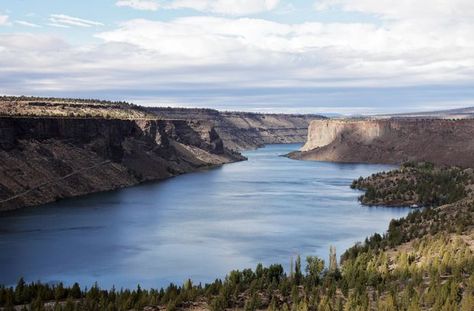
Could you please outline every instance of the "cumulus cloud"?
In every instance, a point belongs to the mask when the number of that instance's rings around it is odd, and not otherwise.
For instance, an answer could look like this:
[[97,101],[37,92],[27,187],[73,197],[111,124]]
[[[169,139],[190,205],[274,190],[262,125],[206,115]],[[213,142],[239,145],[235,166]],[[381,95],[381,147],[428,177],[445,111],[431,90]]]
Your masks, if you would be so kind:
[[351,79],[355,77],[396,76],[399,82],[416,80],[420,82],[449,79],[470,79],[469,75],[474,65],[474,45],[469,39],[473,27],[460,28],[455,32],[451,29],[432,29],[429,33],[424,29],[407,29],[405,25],[396,25],[390,28],[362,23],[316,23],[286,24],[257,19],[242,18],[234,19],[201,16],[181,18],[168,22],[153,21],[140,19],[125,22],[118,29],[97,34],[104,42],[129,44],[167,58],[169,63],[205,64],[263,65],[294,65],[294,75],[306,76],[315,80],[323,78],[325,74]]
[[[134,88],[138,82],[141,86],[176,82],[176,85],[205,84],[218,88],[228,85],[248,87],[322,87],[419,85],[433,83],[473,82],[474,54],[474,45],[470,39],[473,28],[455,32],[450,29],[433,29],[431,33],[415,29],[408,30],[398,26],[392,28],[361,23],[313,23],[287,24],[258,19],[196,16],[176,19],[167,22],[137,19],[124,22],[116,29],[95,34],[103,43],[77,47],[64,45],[59,58],[54,49],[48,49],[54,46],[47,37],[35,38],[33,48],[18,48],[18,42],[31,40],[23,36],[5,37],[0,45],[5,49],[0,55],[1,67],[26,71],[35,70],[52,70],[85,73],[91,75],[121,73],[99,83],[82,81],[92,88],[103,87],[104,81],[110,81],[111,87],[122,88],[122,82],[130,88]],[[68,65],[58,64],[58,59],[63,59]],[[65,84],[66,80],[58,79],[57,84]],[[72,82],[70,88],[77,87]],[[15,63],[19,67],[10,67]]]
[[[454,0],[450,10],[446,7],[417,13],[418,19],[403,6],[406,1],[392,2],[394,8],[388,9],[368,0],[321,0],[319,9],[335,8],[376,15],[380,22],[331,22],[282,23],[257,18],[202,16],[184,17],[163,21],[143,19],[128,20],[109,30],[95,33],[96,41],[85,45],[75,46],[60,38],[21,34],[0,35],[0,67],[7,77],[2,82],[2,89],[46,93],[55,91],[64,93],[91,92],[114,94],[119,98],[130,98],[142,96],[159,97],[161,102],[168,104],[198,103],[202,106],[237,103],[264,110],[269,107],[321,103],[327,108],[336,102],[353,103],[356,99],[370,106],[376,101],[387,103],[420,100],[420,93],[431,103],[442,99],[444,103],[474,97],[474,91],[467,92],[474,83],[474,19],[470,18],[470,3]],[[102,23],[78,19],[59,18],[55,16],[54,22],[63,27],[76,26],[78,22],[94,26]],[[443,98],[438,91],[443,88],[449,89]],[[213,11],[204,5],[200,10]],[[458,89],[452,89],[457,85],[465,86]],[[440,4],[452,3],[439,0]],[[413,88],[422,89],[419,94]]]
[[59,27],[63,27],[67,28],[71,26],[84,27],[103,26],[104,24],[99,22],[70,16],[62,14],[52,14],[49,18],[50,24],[48,25]]
[[162,1],[142,0],[121,0],[116,2],[116,6],[125,6],[140,10],[148,10],[155,11],[159,9],[192,9],[197,11],[228,15],[233,15],[237,16],[254,14],[273,10],[279,5],[279,0],[175,0],[166,2]]

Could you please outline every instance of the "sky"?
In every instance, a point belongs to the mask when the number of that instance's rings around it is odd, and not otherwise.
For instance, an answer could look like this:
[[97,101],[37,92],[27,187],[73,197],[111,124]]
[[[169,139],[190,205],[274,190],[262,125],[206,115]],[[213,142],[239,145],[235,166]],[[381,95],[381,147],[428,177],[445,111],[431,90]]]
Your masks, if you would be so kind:
[[93,98],[130,101],[136,104],[179,107],[206,107],[224,110],[240,110],[265,112],[367,114],[424,111],[474,106],[474,0],[176,0],[0,0],[0,94]]

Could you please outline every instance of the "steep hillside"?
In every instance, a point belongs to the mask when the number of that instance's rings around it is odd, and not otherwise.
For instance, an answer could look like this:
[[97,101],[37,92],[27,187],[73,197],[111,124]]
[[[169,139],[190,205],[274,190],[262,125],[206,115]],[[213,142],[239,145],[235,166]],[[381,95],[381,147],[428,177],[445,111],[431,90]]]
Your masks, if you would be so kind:
[[240,150],[251,149],[263,146],[264,144],[281,143],[302,143],[306,140],[309,122],[312,120],[325,118],[319,115],[302,115],[280,114],[265,114],[242,112],[220,112],[216,110],[208,109],[161,108],[156,107],[148,110],[164,119],[201,120],[209,121],[213,123],[218,134],[223,140],[226,147],[236,150]]
[[406,118],[402,119],[378,119],[316,120],[311,122],[308,133],[308,140],[300,152],[295,152],[289,155],[293,159],[345,162],[383,163],[399,164],[410,161],[420,162],[425,161],[443,165],[455,165],[463,167],[474,167],[474,120],[418,119]]
[[63,198],[119,188],[136,184],[144,181],[161,179],[202,168],[244,159],[243,157],[227,150],[210,123],[201,121],[131,120],[117,120],[76,118],[44,118],[0,117],[0,210],[37,205]]

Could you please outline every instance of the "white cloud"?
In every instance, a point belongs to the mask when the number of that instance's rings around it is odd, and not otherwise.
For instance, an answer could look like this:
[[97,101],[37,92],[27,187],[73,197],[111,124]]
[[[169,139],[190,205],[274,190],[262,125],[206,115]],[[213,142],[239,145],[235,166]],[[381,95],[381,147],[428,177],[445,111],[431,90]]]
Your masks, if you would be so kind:
[[155,11],[159,9],[192,9],[197,11],[214,13],[218,14],[239,16],[248,15],[274,10],[279,5],[279,0],[175,0],[164,2],[165,1],[142,0],[121,0],[116,2],[116,6],[125,6],[140,10],[148,10]]
[[0,26],[9,25],[9,16],[7,15],[1,15],[0,13]]
[[147,10],[154,11],[159,10],[160,6],[157,1],[143,0],[121,0],[116,2],[116,5],[120,7],[129,7],[138,10]]
[[[440,83],[474,83],[474,44],[470,38],[474,30],[474,25],[461,25],[457,28],[409,29],[400,24],[390,26],[359,23],[312,23],[290,24],[273,22],[261,19],[195,16],[175,19],[167,22],[138,19],[125,22],[115,29],[95,35],[104,43],[84,46],[70,46],[63,42],[59,55],[50,37],[3,36],[1,41],[0,66],[4,71],[23,72],[27,78],[32,70],[38,73],[53,72],[78,77],[73,79],[58,78],[56,83],[66,89],[76,89],[78,83],[85,89],[107,88],[112,89],[152,88],[157,85],[172,85],[178,89],[183,85],[201,84],[218,88],[235,87],[292,87],[401,86]],[[19,47],[19,43],[33,39],[33,48]],[[81,81],[82,74],[89,77]],[[100,81],[93,80],[100,77]]]
[[16,20],[15,23],[26,27],[36,28],[40,28],[41,27],[40,25],[25,21],[21,20]]
[[49,18],[50,23],[49,25],[57,27],[69,27],[71,26],[84,27],[103,26],[104,24],[95,21],[79,18],[66,15],[62,14],[52,14]]
[[137,19],[123,23],[118,29],[98,34],[97,37],[109,43],[130,44],[157,55],[168,64],[208,65],[227,64],[231,66],[294,66],[290,76],[318,80],[330,76],[363,82],[355,77],[395,77],[399,82],[422,81],[442,81],[446,79],[471,79],[469,75],[474,65],[474,43],[469,39],[474,27],[467,25],[455,30],[447,28],[432,29],[428,32],[424,29],[407,29],[405,24],[397,24],[390,28],[362,23],[318,23],[286,24],[257,19],[242,18],[234,19],[201,16],[176,19],[170,22],[161,22]]
[[46,25],[53,27],[60,28],[69,28],[71,27],[63,24],[53,23],[47,23]]
[[[307,100],[319,100],[315,95],[309,99],[305,89],[352,87],[366,88],[470,85],[474,85],[474,18],[469,18],[472,4],[458,0],[453,0],[453,5],[437,9],[420,10],[412,8],[416,14],[405,8],[403,0],[397,2],[388,0],[392,6],[389,10],[370,0],[330,1],[324,0],[326,6],[319,9],[333,8],[378,15],[378,23],[363,22],[325,23],[321,22],[293,23],[274,22],[256,18],[247,18],[200,16],[177,18],[166,21],[139,19],[125,21],[113,29],[95,34],[97,41],[86,45],[74,46],[51,36],[0,35],[0,67],[12,81],[10,87],[3,82],[2,89],[21,89],[47,93],[51,90],[69,92],[83,91],[138,92],[147,91],[162,92],[175,92],[176,96],[163,96],[162,101],[218,103],[217,102],[246,102],[250,104],[303,102]],[[68,27],[83,23],[96,26],[97,22],[53,16],[55,26]],[[187,2],[172,1],[171,4],[190,7],[192,2],[196,9],[204,11],[223,11],[207,6],[210,1],[200,1],[203,7],[196,7],[196,1]],[[329,90],[328,101],[339,96],[338,90]],[[282,95],[279,89],[292,89],[295,93]],[[249,89],[256,93],[248,96],[240,91]],[[366,101],[379,100],[371,97],[365,97]],[[429,102],[440,100],[434,95]],[[389,100],[398,93],[392,92]],[[452,2],[438,1],[444,5]],[[433,6],[437,6],[438,0],[434,0]]]

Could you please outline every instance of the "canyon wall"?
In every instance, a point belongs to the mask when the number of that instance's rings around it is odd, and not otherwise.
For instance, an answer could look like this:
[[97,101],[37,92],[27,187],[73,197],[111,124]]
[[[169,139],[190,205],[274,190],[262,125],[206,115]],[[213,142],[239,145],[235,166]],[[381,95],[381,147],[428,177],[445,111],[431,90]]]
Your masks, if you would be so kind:
[[474,167],[474,120],[421,119],[409,118],[393,119],[367,119],[327,120],[315,120],[310,123],[307,142],[300,152],[290,153],[289,157],[296,159],[325,161],[398,164],[409,161],[427,161],[442,165],[454,165],[464,167]]
[[162,179],[201,168],[223,164],[244,159],[241,155],[227,150],[211,123],[203,121],[165,120],[132,120],[73,118],[0,117],[0,210],[14,209],[20,207],[37,205],[68,197],[72,197],[95,192],[110,190],[137,184],[145,181]]
[[205,109],[169,108],[155,107],[148,110],[163,119],[199,120],[205,120],[213,123],[217,132],[224,142],[225,146],[231,149],[240,151],[248,149],[254,149],[262,146],[266,144],[283,143],[303,143],[307,136],[309,123],[313,120],[320,119],[324,119],[324,117],[317,115],[270,114],[266,114],[243,112],[220,112],[216,110]]
[[37,205],[65,198],[134,185],[145,181],[161,179],[202,168],[245,159],[237,151],[256,148],[271,143],[302,143],[306,139],[309,121],[323,117],[312,115],[265,114],[238,112],[221,112],[211,109],[147,108],[124,102],[114,102],[90,99],[0,96],[0,210]]

